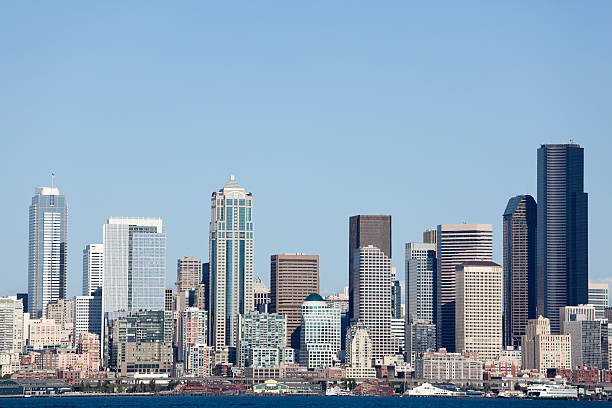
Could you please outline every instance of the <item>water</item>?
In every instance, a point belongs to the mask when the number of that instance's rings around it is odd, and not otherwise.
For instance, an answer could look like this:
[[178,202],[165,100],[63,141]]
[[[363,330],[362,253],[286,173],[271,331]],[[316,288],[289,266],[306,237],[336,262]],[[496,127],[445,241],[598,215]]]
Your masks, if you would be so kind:
[[[405,407],[412,408],[459,408],[463,407],[478,408],[542,408],[554,406],[558,408],[569,407],[579,408],[588,406],[593,407],[597,402],[567,401],[500,399],[470,398],[408,398],[386,397],[331,397],[309,396],[157,396],[121,396],[119,397],[92,397],[0,398],[0,408],[26,407],[55,408],[82,408],[105,407],[128,408],[218,408],[222,407],[253,408],[397,408]],[[611,405],[602,402],[602,407]]]

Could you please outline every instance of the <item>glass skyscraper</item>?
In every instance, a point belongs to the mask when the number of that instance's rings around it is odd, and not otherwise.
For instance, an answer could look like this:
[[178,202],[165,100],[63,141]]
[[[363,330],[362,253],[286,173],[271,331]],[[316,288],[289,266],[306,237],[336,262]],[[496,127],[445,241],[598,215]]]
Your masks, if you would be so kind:
[[209,240],[210,260],[210,300],[211,306],[210,321],[211,344],[216,350],[238,346],[238,315],[253,310],[253,216],[252,212],[253,204],[253,197],[231,176],[229,181],[217,192],[213,192],[211,199],[211,215]]
[[40,317],[45,315],[47,304],[51,301],[65,298],[66,294],[67,233],[67,209],[65,196],[61,195],[58,188],[48,187],[36,187],[29,211],[29,239],[28,274],[28,309],[33,317]]
[[151,310],[163,311],[165,307],[166,235],[161,218],[121,217],[109,217],[103,228],[104,252],[103,312]]
[[584,304],[588,302],[588,195],[584,191],[584,149],[577,144],[543,144],[538,150],[538,167],[537,188],[538,192],[537,219],[537,313],[549,318],[552,334],[558,334],[560,329],[559,318],[559,309],[564,306]]

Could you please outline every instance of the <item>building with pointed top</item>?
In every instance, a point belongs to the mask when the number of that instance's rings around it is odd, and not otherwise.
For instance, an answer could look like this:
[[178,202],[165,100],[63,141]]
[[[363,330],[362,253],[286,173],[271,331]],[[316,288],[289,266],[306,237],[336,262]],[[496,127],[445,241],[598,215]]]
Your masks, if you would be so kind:
[[238,333],[239,315],[253,310],[253,272],[254,268],[253,261],[254,226],[253,217],[253,194],[247,191],[231,176],[225,185],[218,191],[211,193],[211,215],[209,241],[210,261],[210,304],[211,310],[209,315],[211,344],[217,351],[238,346]]

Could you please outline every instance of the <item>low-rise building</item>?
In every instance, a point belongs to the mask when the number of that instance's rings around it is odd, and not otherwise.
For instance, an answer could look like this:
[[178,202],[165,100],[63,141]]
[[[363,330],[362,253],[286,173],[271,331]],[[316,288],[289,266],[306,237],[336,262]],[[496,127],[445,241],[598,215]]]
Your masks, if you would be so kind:
[[483,378],[483,362],[471,356],[458,353],[449,353],[443,348],[438,352],[426,352],[416,358],[415,365],[415,374],[416,378],[428,380],[447,381],[481,381]]

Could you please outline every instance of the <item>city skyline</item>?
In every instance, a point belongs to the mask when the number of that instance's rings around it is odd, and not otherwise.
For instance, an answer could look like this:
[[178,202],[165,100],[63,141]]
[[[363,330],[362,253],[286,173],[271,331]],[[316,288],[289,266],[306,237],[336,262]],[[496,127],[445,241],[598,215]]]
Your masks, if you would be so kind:
[[[175,261],[189,254],[207,262],[208,242],[202,238],[209,214],[205,204],[221,182],[233,173],[255,195],[258,225],[253,272],[268,283],[270,254],[303,252],[319,255],[322,294],[339,292],[346,283],[346,219],[353,214],[392,214],[394,263],[401,281],[403,276],[402,251],[405,243],[419,241],[423,230],[447,223],[493,223],[493,261],[502,263],[502,212],[509,197],[526,194],[536,197],[536,149],[543,143],[567,143],[571,138],[585,148],[585,191],[589,193],[589,267],[591,281],[610,279],[605,255],[612,221],[608,213],[612,200],[608,182],[610,151],[610,56],[596,51],[606,48],[611,29],[607,22],[612,6],[604,3],[584,5],[543,3],[535,5],[417,5],[397,4],[389,7],[349,8],[339,4],[251,6],[242,14],[229,5],[151,6],[146,19],[133,3],[118,11],[105,3],[94,10],[86,6],[64,10],[50,5],[2,7],[1,24],[7,58],[0,70],[8,85],[2,97],[4,148],[0,168],[5,175],[5,200],[0,204],[8,234],[2,238],[4,295],[26,291],[27,247],[26,207],[33,187],[49,185],[50,172],[69,203],[68,297],[81,293],[81,250],[86,243],[102,242],[99,227],[109,215],[160,216],[169,229],[165,285],[173,287]],[[426,172],[417,190],[410,186],[409,174]],[[228,147],[232,146],[233,161],[227,158]],[[285,234],[287,224],[298,234]]]

